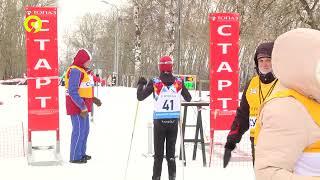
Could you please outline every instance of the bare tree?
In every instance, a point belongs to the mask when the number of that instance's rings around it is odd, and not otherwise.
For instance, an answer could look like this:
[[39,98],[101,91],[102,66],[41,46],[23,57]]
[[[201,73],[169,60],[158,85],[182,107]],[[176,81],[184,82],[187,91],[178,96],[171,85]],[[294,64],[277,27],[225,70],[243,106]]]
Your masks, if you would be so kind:
[[134,4],[133,10],[134,9],[133,13],[134,15],[135,33],[135,44],[134,53],[135,61],[134,59],[135,65],[135,75],[136,75],[140,76],[141,74],[141,39],[141,33],[139,21],[139,10],[140,8],[138,3],[137,0],[133,0]]
[[175,13],[176,9],[176,1],[174,0],[168,0],[167,3],[165,10],[166,8],[165,18],[166,24],[166,28],[165,28],[167,32],[167,48],[166,55],[173,56],[173,54],[175,47],[175,29],[176,17]]
[[[208,38],[209,31],[208,22],[208,14],[212,12],[236,12],[240,14],[240,52],[239,52],[241,88],[243,88],[247,81],[255,72],[253,59],[254,51],[259,43],[267,41],[274,41],[277,36],[291,29],[299,27],[306,27],[319,29],[320,19],[320,7],[319,0],[284,0],[280,1],[274,0],[204,0],[200,1],[194,0],[182,0],[181,12],[181,48],[180,52],[181,57],[180,70],[181,74],[194,74],[198,76],[198,79],[209,79],[209,64],[208,53],[209,45]],[[131,6],[121,9],[121,18],[119,50],[120,65],[119,70],[122,74],[153,76],[158,73],[157,63],[159,58],[164,55],[173,55],[177,60],[177,50],[176,45],[178,41],[176,30],[178,10],[177,5],[178,0],[130,0]],[[110,65],[113,53],[112,49],[114,42],[112,34],[115,21],[110,18],[106,18],[103,28],[109,31],[99,31],[101,34],[100,38],[95,39],[93,45],[95,54],[102,58],[110,59]],[[73,35],[77,42],[81,42],[79,37]],[[75,42],[72,46],[76,46]]]

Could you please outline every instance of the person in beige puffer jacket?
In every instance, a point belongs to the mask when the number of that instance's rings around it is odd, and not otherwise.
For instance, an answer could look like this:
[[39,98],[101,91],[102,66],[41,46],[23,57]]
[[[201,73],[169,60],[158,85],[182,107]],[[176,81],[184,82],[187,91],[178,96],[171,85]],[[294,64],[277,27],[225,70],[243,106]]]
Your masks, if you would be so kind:
[[256,141],[256,147],[255,174],[257,180],[307,180],[320,179],[320,31],[310,29],[300,28],[288,32],[281,35],[276,39],[272,55],[272,65],[275,75],[280,81],[270,96],[261,107],[258,123],[261,129],[255,137]]

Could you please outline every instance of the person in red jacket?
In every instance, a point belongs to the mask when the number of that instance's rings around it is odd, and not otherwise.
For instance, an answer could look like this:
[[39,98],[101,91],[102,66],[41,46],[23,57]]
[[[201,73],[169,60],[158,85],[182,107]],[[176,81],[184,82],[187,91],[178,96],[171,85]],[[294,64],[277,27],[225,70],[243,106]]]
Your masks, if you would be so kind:
[[70,153],[70,163],[85,163],[92,158],[86,154],[86,148],[87,140],[89,132],[89,117],[88,112],[91,112],[92,107],[92,103],[94,103],[98,106],[101,106],[101,101],[97,98],[93,96],[92,88],[93,84],[92,79],[88,73],[88,68],[90,64],[91,60],[91,56],[89,52],[84,49],[80,49],[77,53],[71,66],[67,69],[65,78],[66,98],[66,106],[67,114],[71,116],[73,130],[72,131]]

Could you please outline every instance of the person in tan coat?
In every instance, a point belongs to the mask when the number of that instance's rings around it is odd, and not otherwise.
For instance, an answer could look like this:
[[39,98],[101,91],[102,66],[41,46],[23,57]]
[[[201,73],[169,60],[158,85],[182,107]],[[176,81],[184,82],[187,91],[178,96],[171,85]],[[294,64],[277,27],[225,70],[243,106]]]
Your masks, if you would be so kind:
[[288,32],[281,35],[276,39],[272,55],[272,66],[276,77],[278,78],[279,82],[272,93],[261,107],[258,122],[260,129],[255,136],[256,144],[256,149],[255,174],[257,180],[307,180],[320,179],[320,31],[310,29],[300,28]]

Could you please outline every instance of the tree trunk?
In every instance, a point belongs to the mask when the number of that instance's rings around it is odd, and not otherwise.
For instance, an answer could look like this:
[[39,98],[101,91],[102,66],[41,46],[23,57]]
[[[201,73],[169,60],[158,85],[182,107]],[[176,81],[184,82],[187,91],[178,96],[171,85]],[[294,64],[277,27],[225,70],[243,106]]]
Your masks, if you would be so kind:
[[175,18],[176,20],[175,13],[175,0],[168,0],[168,4],[166,7],[166,26],[165,24],[166,28],[165,27],[167,34],[167,46],[166,55],[173,56],[173,54],[175,47]]
[[141,76],[141,33],[139,21],[139,6],[137,1],[135,0],[134,3],[134,15],[135,33],[135,42],[134,55],[135,73],[135,77]]

